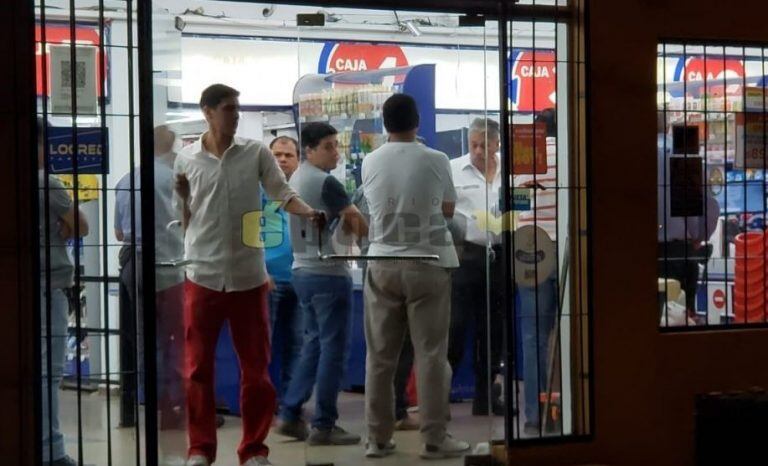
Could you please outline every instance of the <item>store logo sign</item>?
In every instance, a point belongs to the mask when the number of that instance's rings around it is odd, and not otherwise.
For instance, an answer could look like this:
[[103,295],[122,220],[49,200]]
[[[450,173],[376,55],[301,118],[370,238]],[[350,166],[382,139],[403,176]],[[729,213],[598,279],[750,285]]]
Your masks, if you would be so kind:
[[709,55],[706,59],[702,57],[688,57],[687,59],[679,58],[677,66],[674,75],[674,81],[681,82],[684,75],[687,82],[698,81],[711,80],[727,78],[742,78],[745,72],[743,60],[731,59],[721,56],[713,56]]
[[321,53],[318,68],[320,74],[355,71],[363,71],[408,66],[408,61],[401,47],[394,45],[386,45],[359,43],[326,42]]
[[510,82],[509,87],[509,94],[513,111],[538,111],[555,106],[557,81],[556,74],[556,55],[554,50],[536,50],[516,49],[510,54],[509,67]]
[[106,162],[108,158],[108,130],[104,128],[77,128],[76,135],[71,127],[47,127],[47,136],[46,153],[48,161],[50,174],[74,174],[74,160],[76,156],[79,174],[97,174],[108,173],[108,167]]

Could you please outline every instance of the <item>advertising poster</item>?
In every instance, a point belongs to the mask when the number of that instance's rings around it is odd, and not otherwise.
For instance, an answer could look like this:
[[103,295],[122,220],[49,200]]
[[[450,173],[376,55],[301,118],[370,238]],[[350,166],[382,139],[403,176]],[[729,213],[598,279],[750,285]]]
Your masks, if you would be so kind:
[[92,46],[76,46],[76,62],[73,74],[71,59],[70,45],[50,45],[51,73],[51,89],[50,93],[52,113],[72,114],[73,86],[75,91],[77,110],[77,114],[98,114],[97,79],[97,67],[96,62],[97,48]]
[[736,156],[734,164],[734,168],[750,168],[762,169],[766,168],[766,142],[768,138],[765,115],[761,113],[743,113],[737,115],[736,122]]
[[513,174],[517,175],[526,174],[547,174],[546,135],[546,126],[543,122],[533,124],[515,124],[511,126],[511,138],[510,138],[512,149],[510,156],[513,169]]

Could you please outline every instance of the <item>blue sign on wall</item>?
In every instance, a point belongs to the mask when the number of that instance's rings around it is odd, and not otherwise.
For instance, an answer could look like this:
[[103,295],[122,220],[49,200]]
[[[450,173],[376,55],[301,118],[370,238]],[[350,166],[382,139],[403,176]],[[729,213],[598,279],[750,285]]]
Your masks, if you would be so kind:
[[74,174],[73,154],[77,153],[78,174],[99,174],[108,173],[108,133],[106,128],[77,128],[76,137],[73,137],[73,127],[48,127],[47,132],[46,154],[51,174]]

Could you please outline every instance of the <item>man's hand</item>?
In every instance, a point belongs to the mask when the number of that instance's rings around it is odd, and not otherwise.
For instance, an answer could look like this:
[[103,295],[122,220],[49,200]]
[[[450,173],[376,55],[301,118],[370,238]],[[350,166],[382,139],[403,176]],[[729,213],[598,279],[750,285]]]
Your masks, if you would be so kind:
[[185,174],[177,174],[176,179],[175,185],[175,189],[180,198],[185,202],[188,200],[190,193],[190,187],[189,182]]
[[546,190],[547,188],[538,182],[533,180],[530,180],[520,185],[521,188],[534,188],[542,190]]
[[270,275],[268,275],[267,287],[267,291],[270,292],[274,291],[276,289],[276,285],[274,280],[272,276]]
[[185,174],[176,174],[175,190],[182,201],[182,226],[185,231],[188,227],[190,222],[191,213],[188,200],[190,195],[190,184]]
[[315,226],[317,228],[320,230],[324,229],[327,222],[327,218],[324,211],[316,210],[312,209],[306,216]]

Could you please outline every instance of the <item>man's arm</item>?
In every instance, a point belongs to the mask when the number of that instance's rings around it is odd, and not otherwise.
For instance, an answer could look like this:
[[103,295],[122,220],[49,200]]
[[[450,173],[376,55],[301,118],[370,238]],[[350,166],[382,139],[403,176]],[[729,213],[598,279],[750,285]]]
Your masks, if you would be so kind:
[[60,235],[65,239],[71,239],[75,237],[75,225],[77,225],[79,237],[84,237],[88,235],[89,231],[89,226],[86,218],[83,212],[79,210],[75,210],[73,206],[65,213],[59,217],[63,227],[60,230]]
[[188,228],[191,216],[191,212],[189,204],[190,189],[189,182],[185,174],[181,173],[176,174],[175,190],[181,205],[182,213],[182,226],[185,231]]
[[445,218],[449,220],[453,218],[455,213],[455,208],[456,204],[455,201],[443,201],[442,206],[442,211]]
[[457,194],[453,179],[453,175],[450,162],[445,154],[443,153],[440,161],[442,169],[443,189],[443,195],[442,210],[444,217],[448,220],[452,219],[455,213],[455,207],[457,199]]
[[307,204],[297,195],[295,195],[285,204],[284,209],[287,212],[295,215],[304,216],[309,216],[314,210]]
[[124,234],[122,230],[116,227],[114,231],[116,239],[121,242],[124,241]]
[[365,218],[359,210],[354,204],[351,204],[340,211],[341,223],[342,228],[345,233],[352,233],[360,238],[366,238],[368,235],[368,223]]

